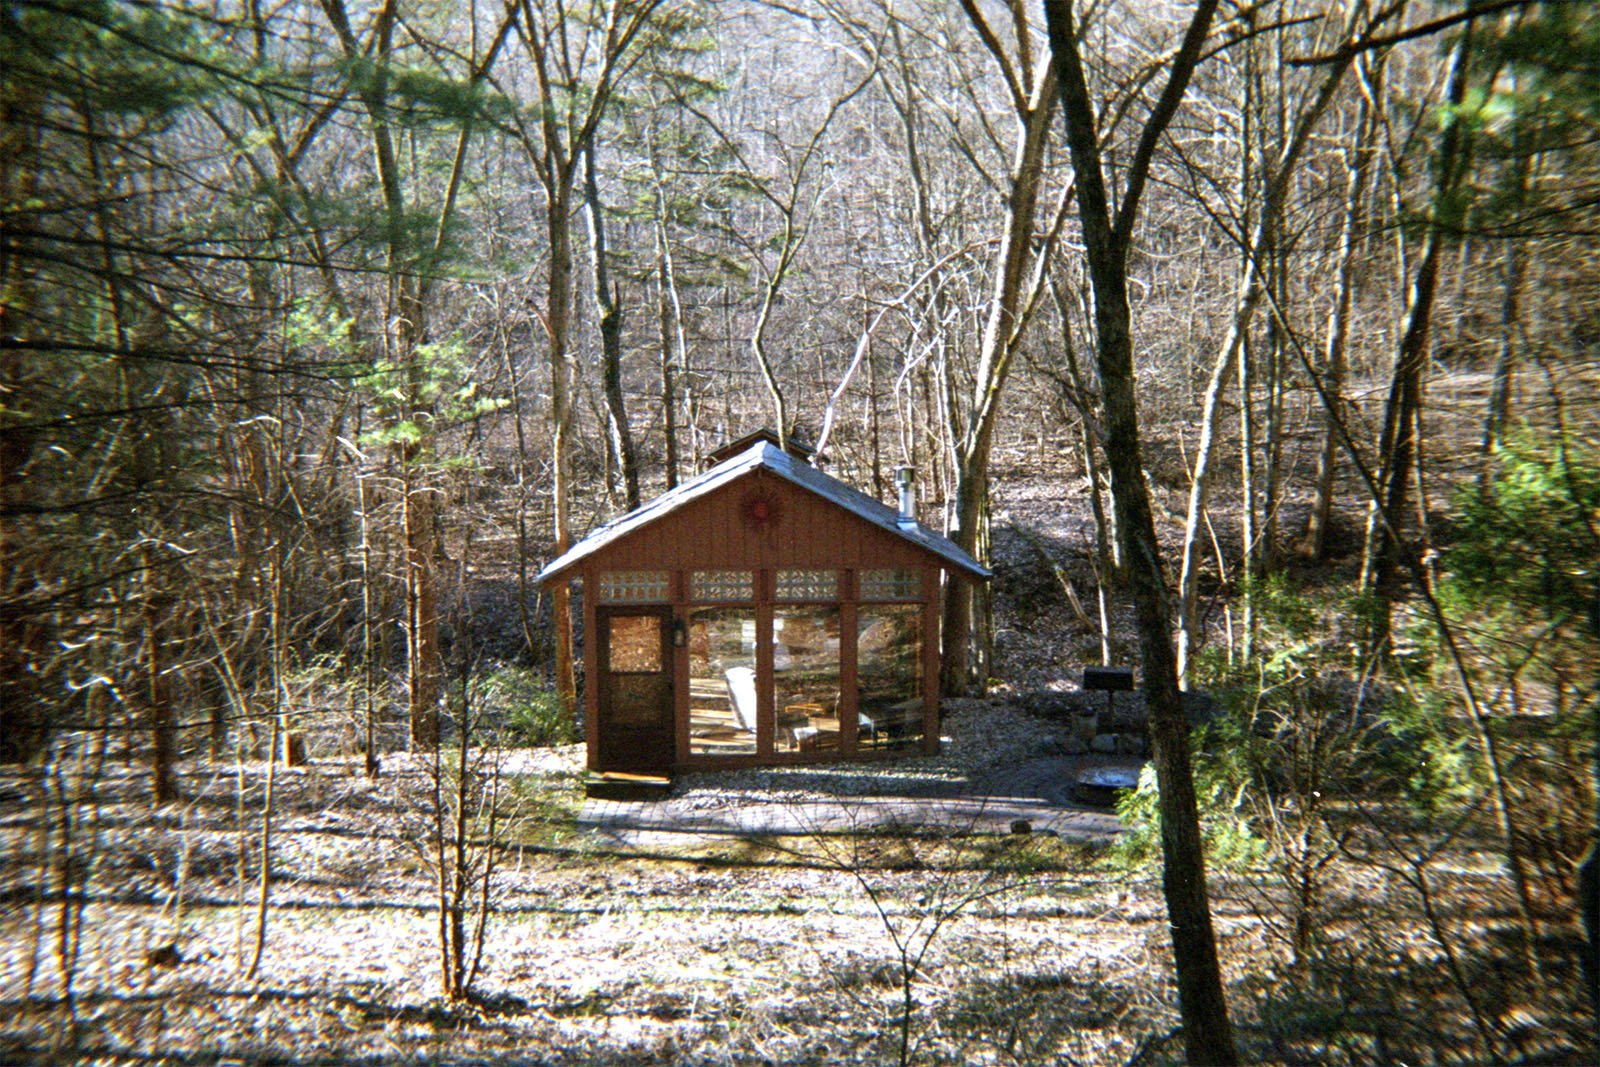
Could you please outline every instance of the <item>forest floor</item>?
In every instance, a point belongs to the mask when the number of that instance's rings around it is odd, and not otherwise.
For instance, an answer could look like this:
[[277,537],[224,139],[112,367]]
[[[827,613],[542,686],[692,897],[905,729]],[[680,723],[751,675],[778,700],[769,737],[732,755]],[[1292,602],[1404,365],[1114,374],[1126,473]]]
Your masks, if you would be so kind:
[[[1182,1059],[1159,865],[1127,859],[1113,845],[1049,835],[871,828],[855,834],[749,834],[690,843],[624,842],[579,827],[583,796],[577,748],[505,752],[502,765],[518,810],[492,880],[493,901],[472,999],[455,1003],[440,996],[438,883],[428,841],[429,769],[404,754],[386,756],[382,776],[369,780],[357,760],[325,756],[275,776],[271,905],[253,977],[265,763],[184,763],[184,801],[152,810],[146,773],[112,757],[86,773],[7,769],[0,790],[0,1062],[141,1064],[350,1063],[532,1064],[689,1063],[1164,1063]],[[1487,1049],[1510,1061],[1580,1064],[1596,1060],[1592,1022],[1577,991],[1572,914],[1553,907],[1543,918],[1544,985],[1531,993],[1512,965],[1516,911],[1491,843],[1463,830],[1417,865],[1334,863],[1318,882],[1316,963],[1292,963],[1295,914],[1282,872],[1241,865],[1213,869],[1213,915],[1233,1015],[1246,1061],[1293,1063],[1476,1062]],[[1006,445],[996,452],[996,688],[950,723],[982,724],[988,714],[1043,731],[1004,697],[1073,687],[1081,664],[1099,660],[1099,634],[1068,608],[1059,581],[1065,575],[1095,614],[1087,483],[1070,452],[1041,441]],[[1181,429],[1148,457],[1168,551],[1183,504]],[[1111,604],[1113,637],[1126,645],[1128,605]],[[1229,491],[1218,487],[1218,536],[1228,542]],[[1292,530],[1304,503],[1288,501],[1282,526]],[[706,775],[696,789],[728,790],[729,781]],[[991,735],[972,730],[973,748],[993,747]],[[62,878],[88,891],[59,893]],[[795,787],[797,805],[818,786]]]
[[[32,907],[24,882],[35,836],[23,778],[6,781],[0,811],[8,859],[0,977],[0,1060],[49,1062],[75,1055],[98,1062],[441,1062],[445,1063],[878,1062],[899,1060],[902,1031],[917,1061],[993,1062],[1069,1056],[1074,1062],[1120,1062],[1174,1030],[1160,895],[1147,877],[1108,862],[1104,850],[1048,835],[922,833],[913,827],[864,834],[760,835],[618,849],[575,827],[582,796],[578,749],[508,752],[503,768],[521,803],[512,846],[501,852],[476,999],[457,1005],[439,997],[438,923],[425,824],[412,803],[429,785],[425,767],[399,756],[372,782],[354,761],[325,761],[277,773],[271,907],[259,974],[243,977],[254,945],[257,840],[265,767],[189,768],[186,801],[151,812],[143,773],[107,766],[96,788],[98,835],[92,898],[84,908],[70,1014],[60,996],[58,909]],[[1219,909],[1221,936],[1251,956],[1263,950],[1260,922],[1246,910]],[[733,782],[713,775],[694,789],[725,795]],[[915,774],[915,758],[884,768]],[[235,805],[242,772],[245,819]]]
[[[372,781],[355,760],[327,760],[275,774],[273,880],[260,968],[251,978],[265,765],[186,768],[186,801],[151,810],[144,773],[107,764],[76,829],[96,835],[91,882],[78,929],[70,1000],[62,998],[60,905],[39,906],[30,888],[44,828],[29,820],[37,780],[14,776],[0,785],[7,909],[0,923],[0,1061],[119,1063],[885,1063],[940,1063],[1160,1063],[1179,1059],[1172,967],[1159,885],[1151,866],[1120,861],[1111,847],[1049,835],[897,829],[665,842],[657,837],[626,847],[577,827],[583,800],[578,747],[499,754],[519,811],[493,877],[494,904],[472,1001],[441,998],[437,889],[424,810],[431,783],[425,763],[396,755]],[[1471,1047],[1470,1021],[1458,1012],[1429,1016],[1429,998],[1443,996],[1447,957],[1414,918],[1374,903],[1403,897],[1405,873],[1328,885],[1322,913],[1340,930],[1328,959],[1355,965],[1354,954],[1382,944],[1388,959],[1363,962],[1359,986],[1333,970],[1313,993],[1287,965],[1288,908],[1269,871],[1233,871],[1214,878],[1216,931],[1247,1059],[1265,1062],[1414,1062],[1440,1041]],[[1498,953],[1511,912],[1492,856],[1459,846],[1434,889],[1450,924],[1470,913],[1479,935],[1450,946],[1457,953]],[[1551,1006],[1499,1004],[1506,1041],[1542,1062],[1585,1063],[1578,1020]],[[1012,705],[972,701],[956,738],[993,737],[983,718],[1018,719]],[[738,786],[730,776],[709,775],[684,787],[716,797]],[[919,757],[884,765],[885,776],[918,773]]]

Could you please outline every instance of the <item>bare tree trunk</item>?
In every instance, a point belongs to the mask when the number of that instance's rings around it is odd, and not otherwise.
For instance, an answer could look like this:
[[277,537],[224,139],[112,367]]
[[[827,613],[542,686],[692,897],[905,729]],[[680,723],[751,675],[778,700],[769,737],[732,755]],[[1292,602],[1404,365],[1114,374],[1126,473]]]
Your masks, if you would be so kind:
[[507,378],[512,420],[516,443],[515,470],[516,490],[517,601],[519,623],[526,653],[533,657],[538,646],[533,613],[529,606],[530,594],[529,565],[530,555],[527,516],[530,491],[528,479],[528,452],[519,371],[513,356],[504,319],[507,310],[502,306],[498,308],[502,321],[498,334]]
[[439,703],[442,693],[442,684],[436,595],[433,571],[436,538],[431,497],[433,488],[417,483],[421,472],[413,446],[402,446],[402,520],[405,562],[408,701],[411,745],[416,749],[430,749],[439,743]]
[[[1369,186],[1377,124],[1368,93],[1361,93],[1357,121],[1357,141],[1350,159],[1341,231],[1335,296],[1328,318],[1324,348],[1324,387],[1335,408],[1342,407],[1347,366],[1347,354],[1355,281],[1355,268],[1365,226],[1365,202]],[[1332,515],[1339,451],[1337,421],[1343,414],[1323,411],[1323,434],[1314,481],[1315,490],[1305,533],[1297,551],[1310,559],[1323,559],[1327,548],[1327,532]],[[1375,64],[1367,80],[1371,83],[1381,83],[1382,63]]]
[[1229,332],[1214,363],[1204,396],[1200,434],[1196,450],[1181,558],[1179,618],[1177,636],[1177,665],[1181,680],[1186,680],[1190,663],[1197,645],[1199,542],[1209,488],[1210,470],[1223,394],[1240,358],[1244,337],[1261,291],[1251,269],[1243,284]]
[[[1510,402],[1517,358],[1519,337],[1523,329],[1521,318],[1521,295],[1527,273],[1527,260],[1524,241],[1511,241],[1507,249],[1503,274],[1499,340],[1491,382],[1481,446],[1484,461],[1479,478],[1480,487],[1486,486],[1491,475],[1492,456],[1503,439],[1510,416]],[[1521,143],[1521,124],[1514,125],[1515,199],[1519,201],[1526,195],[1533,166],[1533,157]]]
[[[1283,503],[1283,462],[1287,350],[1289,342],[1276,314],[1268,323],[1268,357],[1266,392],[1266,468],[1263,474],[1261,531],[1258,558],[1261,572],[1267,576],[1278,570],[1282,563],[1280,528],[1280,514]],[[1288,256],[1281,248],[1273,278],[1277,308],[1287,309],[1291,299]]]
[[[1518,335],[1521,330],[1520,315],[1521,292],[1525,280],[1527,259],[1523,242],[1512,241],[1506,251],[1501,309],[1500,335],[1492,377],[1481,447],[1484,457],[1490,457],[1504,438],[1506,426],[1510,418],[1510,400],[1517,359]],[[1490,465],[1485,462],[1485,477]]]
[[[1429,221],[1409,297],[1405,329],[1397,349],[1378,452],[1380,500],[1375,501],[1369,520],[1361,576],[1362,586],[1375,592],[1381,603],[1372,620],[1371,641],[1376,648],[1386,644],[1390,636],[1393,603],[1399,592],[1396,585],[1406,548],[1399,539],[1406,522],[1422,398],[1422,375],[1427,359],[1441,257],[1447,237],[1440,216],[1464,174],[1469,147],[1462,121],[1453,121],[1446,127],[1436,158],[1436,183]],[[1470,22],[1453,56],[1447,99],[1451,108],[1459,108],[1466,97],[1472,35]]]
[[782,282],[787,272],[790,250],[794,245],[792,218],[786,225],[783,252],[779,268],[768,280],[758,312],[755,326],[748,341],[749,349],[759,371],[771,403],[780,447],[786,447],[790,430],[787,400],[766,345],[766,336]]
[[668,283],[668,265],[664,250],[658,264],[658,337],[660,382],[665,458],[665,488],[670,491],[678,486],[680,462],[677,439],[677,403],[674,377],[673,312]]
[[[40,934],[44,933],[42,924],[54,920],[58,995],[65,1024],[54,1045],[58,1054],[77,1050],[79,1041],[78,993],[76,981],[82,957],[84,915],[92,898],[89,889],[95,877],[100,851],[101,813],[99,785],[108,753],[106,716],[95,714],[92,705],[88,710],[90,723],[98,728],[97,735],[69,756],[63,753],[39,769],[40,797],[43,801],[40,830],[46,844],[51,843],[50,822],[54,822],[54,852],[40,854],[39,910]],[[54,899],[54,916],[45,914],[45,895]]]
[[1247,334],[1240,345],[1237,380],[1240,411],[1240,536],[1239,587],[1244,591],[1241,622],[1242,640],[1241,658],[1248,660],[1253,653],[1252,636],[1254,627],[1252,587],[1256,574],[1258,536],[1256,526],[1257,513],[1255,460],[1254,375],[1250,338]]
[[[446,991],[453,999],[464,1000],[471,994],[466,982],[467,967],[466,919],[470,904],[471,884],[469,866],[472,860],[472,847],[469,838],[469,826],[473,773],[470,757],[472,746],[471,664],[469,655],[464,657],[462,672],[461,714],[454,814],[450,920],[450,989]],[[486,843],[489,850],[494,847],[493,841]]]
[[[554,554],[559,557],[572,547],[571,517],[572,441],[574,410],[568,342],[571,301],[571,251],[568,191],[558,185],[550,197],[548,227],[550,251],[546,321],[550,344],[553,475],[552,492]],[[555,683],[559,700],[568,716],[577,716],[577,698],[570,584],[562,581],[553,588],[553,626],[555,634]]]
[[1096,348],[1102,388],[1105,442],[1131,597],[1135,605],[1161,815],[1164,892],[1168,908],[1187,1055],[1191,1064],[1229,1064],[1237,1061],[1210,917],[1203,850],[1188,747],[1188,727],[1178,683],[1169,600],[1142,463],[1133,370],[1133,343],[1126,271],[1130,237],[1155,144],[1175,113],[1199,59],[1216,7],[1216,0],[1200,0],[1171,66],[1169,78],[1146,123],[1124,181],[1124,199],[1113,221],[1105,184],[1095,109],[1081,68],[1070,0],[1046,0],[1045,9],[1051,46],[1059,66],[1062,106],[1076,178],[1078,203],[1095,302]]
[[[1342,58],[1329,68],[1311,100],[1297,117],[1292,133],[1281,146],[1265,186],[1259,217],[1243,251],[1244,270],[1227,334],[1215,360],[1203,402],[1200,441],[1197,447],[1184,535],[1179,584],[1178,652],[1177,659],[1180,681],[1186,678],[1196,643],[1199,542],[1210,486],[1211,464],[1221,400],[1249,332],[1262,292],[1260,259],[1275,243],[1290,179],[1312,132],[1334,97],[1344,74],[1354,60],[1354,54]],[[1346,17],[1346,33],[1354,28],[1362,5],[1352,1]]]
[[[1067,378],[1064,382],[1058,373],[1046,371],[1057,383],[1060,407],[1064,421],[1077,414],[1080,446],[1090,490],[1091,508],[1094,517],[1095,541],[1091,562],[1097,587],[1098,622],[1102,665],[1109,666],[1113,663],[1113,646],[1106,587],[1116,576],[1114,534],[1104,507],[1098,451],[1100,435],[1095,429],[1098,421],[1091,398],[1097,392],[1092,384],[1086,380],[1078,359],[1071,318],[1060,286],[1051,278],[1051,293],[1059,315],[1062,332],[1062,344],[1067,366]],[[1086,627],[1094,628],[1064,573],[1056,575],[1067,591],[1075,612]]]
[[[553,471],[552,486],[553,538],[558,557],[571,547],[572,438],[575,410],[569,337],[573,302],[571,231],[572,199],[578,156],[589,148],[622,69],[622,61],[658,8],[659,0],[603,5],[604,42],[579,41],[581,49],[599,44],[591,80],[575,84],[568,64],[575,46],[571,35],[585,32],[561,3],[548,7],[533,0],[507,4],[508,26],[513,22],[533,66],[539,94],[537,137],[523,132],[524,147],[545,191],[549,253],[547,300],[543,323],[548,336],[552,378],[551,399]],[[565,713],[577,716],[577,699],[570,586],[563,581],[553,589],[553,627],[555,631],[555,688]]]
[[258,858],[258,879],[255,935],[251,957],[246,970],[246,979],[253,979],[257,974],[264,954],[270,906],[270,886],[272,874],[272,825],[277,763],[280,756],[286,710],[284,705],[285,689],[284,667],[285,637],[283,570],[284,550],[280,532],[276,535],[271,566],[271,678],[273,689],[270,741],[267,754],[267,767]]
[[[1050,124],[1055,104],[1055,69],[1049,61],[1016,72],[998,49],[993,49],[1013,87],[1013,102],[1019,129],[1007,190],[1006,217],[996,258],[994,288],[982,341],[964,433],[956,434],[955,503],[949,537],[970,554],[979,553],[988,533],[984,525],[989,493],[988,468],[1002,393],[1031,307],[1027,287],[1028,267],[1035,257],[1034,230]],[[981,688],[985,680],[972,667],[974,600],[970,582],[945,598],[942,631],[942,691],[960,695]],[[987,26],[969,3],[968,18],[985,30]],[[977,645],[987,645],[989,636],[979,633]],[[1026,35],[1026,22],[1019,19],[1018,33]]]
[[[395,0],[388,0],[370,18],[367,41],[358,40],[343,0],[321,0],[321,7],[347,61],[370,65],[371,76],[352,85],[366,112],[369,140],[384,206],[386,232],[384,269],[388,283],[385,338],[390,362],[403,378],[404,390],[393,411],[396,420],[410,424],[414,433],[395,448],[403,470],[402,518],[406,584],[409,714],[413,747],[426,748],[438,744],[438,717],[443,685],[434,576],[438,538],[436,494],[423,467],[434,416],[422,346],[427,339],[426,310],[435,267],[442,261],[465,170],[474,123],[468,117],[456,133],[454,151],[442,198],[432,223],[432,240],[414,247],[407,218],[410,207],[406,198],[389,105],[389,73],[394,54],[394,32],[401,17]],[[484,80],[516,23],[516,8],[508,6],[487,48],[479,56],[476,36],[468,63],[468,84],[474,88]]]
[[[33,686],[30,658],[44,639],[44,628],[16,607],[32,591],[35,554],[39,551],[16,518],[32,490],[25,473],[41,443],[37,435],[23,431],[17,424],[28,421],[28,407],[11,399],[0,413],[0,602],[0,763],[24,762],[33,757],[46,735],[45,714],[31,697]],[[0,202],[19,206],[34,200],[40,175],[38,161],[42,136],[41,101],[27,79],[17,79],[0,97]],[[23,337],[33,314],[39,280],[24,265],[25,240],[16,227],[0,226],[0,338]],[[30,385],[21,347],[0,346],[0,395],[18,399],[28,396]],[[10,8],[0,20],[8,36],[19,31]]]
[[378,656],[377,624],[371,538],[370,510],[372,503],[364,457],[361,457],[356,474],[359,494],[362,601],[362,673],[363,683],[365,771],[369,778],[375,778],[379,770],[379,760],[376,748],[376,694],[379,669]]
[[[1255,390],[1251,316],[1246,322],[1240,337],[1236,378],[1239,413],[1240,562],[1239,567],[1239,588],[1242,592],[1242,657],[1247,660],[1252,653],[1252,635],[1254,626],[1252,585],[1255,573],[1257,538]],[[1239,174],[1246,233],[1255,208],[1255,155],[1259,143],[1264,154],[1265,138],[1261,135],[1258,111],[1264,104],[1257,53],[1258,40],[1252,39],[1243,44],[1245,94],[1242,109],[1242,139]],[[1259,244],[1243,247],[1242,272],[1246,285],[1254,284],[1256,296],[1263,295],[1270,283],[1270,267],[1277,242],[1277,226],[1264,227]],[[1254,25],[1253,12],[1245,15],[1246,26]],[[1263,219],[1268,207],[1261,204]],[[1184,632],[1190,632],[1193,626],[1184,626]]]
[[600,200],[595,162],[596,146],[591,142],[584,151],[584,194],[593,263],[593,294],[598,313],[598,325],[602,343],[601,372],[608,431],[623,481],[626,509],[632,511],[640,506],[640,483],[637,457],[628,418],[622,383],[622,336],[623,320],[618,296],[610,279],[603,205]]
[[[1288,339],[1283,332],[1288,329],[1287,315],[1291,298],[1289,242],[1280,233],[1275,236],[1268,283],[1278,313],[1268,318],[1267,343],[1265,435],[1265,468],[1262,473],[1260,530],[1256,559],[1261,574],[1269,574],[1280,565],[1279,512],[1281,505],[1285,357]],[[1287,34],[1277,34],[1270,63],[1274,83],[1270,113],[1273,137],[1272,144],[1280,154],[1289,139],[1286,76],[1290,58],[1285,54]],[[1246,630],[1253,643],[1253,625]],[[1254,603],[1249,606],[1254,620]]]
[[143,595],[141,600],[145,645],[145,699],[151,736],[152,798],[157,806],[180,799],[181,795],[175,771],[175,725],[171,686],[165,660],[164,613],[173,599],[158,589],[155,575],[156,561],[148,547],[142,552],[143,572]]

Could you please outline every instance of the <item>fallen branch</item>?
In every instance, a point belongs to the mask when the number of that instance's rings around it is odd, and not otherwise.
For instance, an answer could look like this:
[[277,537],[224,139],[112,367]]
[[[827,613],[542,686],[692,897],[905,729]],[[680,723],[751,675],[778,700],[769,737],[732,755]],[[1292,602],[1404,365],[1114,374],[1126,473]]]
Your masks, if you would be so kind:
[[1086,611],[1065,568],[1050,555],[1039,535],[1024,526],[1016,525],[1012,528],[1047,565],[1066,596],[1075,616],[1083,627],[1090,630],[1096,629],[1096,625]]

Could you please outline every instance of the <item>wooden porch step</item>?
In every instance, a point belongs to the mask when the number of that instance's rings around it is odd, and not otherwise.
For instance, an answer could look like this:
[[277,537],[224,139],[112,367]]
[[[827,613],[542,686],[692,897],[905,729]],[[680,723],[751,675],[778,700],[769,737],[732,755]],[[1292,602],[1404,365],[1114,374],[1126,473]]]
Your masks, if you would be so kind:
[[589,772],[585,779],[586,795],[593,798],[619,800],[665,800],[671,793],[672,781],[669,775],[610,771],[606,772]]

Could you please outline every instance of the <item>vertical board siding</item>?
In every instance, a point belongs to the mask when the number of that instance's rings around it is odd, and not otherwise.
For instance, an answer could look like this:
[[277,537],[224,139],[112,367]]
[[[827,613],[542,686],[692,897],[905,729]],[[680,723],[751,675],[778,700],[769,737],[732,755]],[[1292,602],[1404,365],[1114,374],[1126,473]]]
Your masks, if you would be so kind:
[[585,735],[588,770],[596,772],[600,771],[599,714],[599,696],[597,680],[599,676],[598,642],[596,624],[596,605],[598,590],[597,571],[590,569],[583,572],[582,600],[583,636]]
[[941,729],[939,718],[939,693],[941,636],[940,631],[941,612],[938,598],[939,580],[939,567],[925,567],[923,571],[923,681],[924,719],[923,752],[934,755],[939,749]]
[[[586,560],[585,572],[626,569],[682,569],[845,568],[900,567],[920,570],[927,566],[931,553],[787,481],[755,471],[711,495],[668,514],[602,550]],[[744,512],[746,503],[759,496],[773,504],[775,516],[762,524],[752,521]]]

